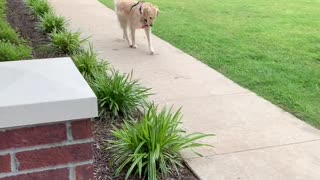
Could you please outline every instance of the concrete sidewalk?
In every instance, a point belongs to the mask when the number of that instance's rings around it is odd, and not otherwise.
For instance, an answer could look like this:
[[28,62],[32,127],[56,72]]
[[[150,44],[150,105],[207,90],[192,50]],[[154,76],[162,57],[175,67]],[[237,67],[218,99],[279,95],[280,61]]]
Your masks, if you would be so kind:
[[308,125],[248,90],[241,87],[217,72],[162,40],[153,36],[154,47],[157,55],[153,56],[147,55],[147,43],[143,31],[138,31],[137,43],[139,49],[130,49],[122,39],[122,34],[113,11],[107,8],[96,0],[51,0],[52,4],[58,13],[70,19],[70,28],[74,31],[78,30],[82,32],[84,37],[91,36],[90,40],[102,58],[107,60],[116,68],[123,72],[130,72],[133,68],[135,78],[140,79],[142,84],[153,89],[156,94],[152,98],[157,103],[170,105],[174,104],[177,108],[183,105],[183,127],[189,132],[215,133],[217,137],[212,137],[202,140],[203,143],[208,143],[215,146],[215,148],[202,148],[198,151],[205,157],[198,157],[188,152],[183,152],[183,155],[194,172],[203,180],[232,179],[272,180],[291,180],[295,179],[312,180],[320,180],[320,131]]

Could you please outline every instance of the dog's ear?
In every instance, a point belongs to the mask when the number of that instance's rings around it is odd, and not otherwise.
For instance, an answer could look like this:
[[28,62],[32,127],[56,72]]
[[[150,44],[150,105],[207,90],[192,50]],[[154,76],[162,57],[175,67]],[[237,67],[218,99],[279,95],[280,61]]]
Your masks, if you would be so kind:
[[153,6],[153,7],[156,11],[156,16],[158,16],[160,12],[159,8],[157,6]]
[[144,13],[144,9],[142,5],[141,5],[139,9],[140,14],[143,14]]
[[148,7],[142,7],[141,11],[140,9],[141,14],[143,14],[143,16],[148,16],[149,12],[149,11]]

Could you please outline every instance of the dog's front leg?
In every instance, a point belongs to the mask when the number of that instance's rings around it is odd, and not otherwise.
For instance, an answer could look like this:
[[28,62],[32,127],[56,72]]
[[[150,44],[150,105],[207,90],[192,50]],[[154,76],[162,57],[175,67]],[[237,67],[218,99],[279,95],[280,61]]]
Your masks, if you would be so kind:
[[155,53],[152,45],[151,38],[151,28],[146,28],[145,31],[147,37],[149,50],[150,54],[153,55]]
[[131,35],[132,45],[129,46],[132,48],[137,48],[137,46],[135,42],[135,31],[136,29],[132,27],[130,28],[131,32]]
[[131,47],[131,46],[128,36],[127,32],[127,28],[124,28],[123,31],[123,36],[124,38],[127,42],[130,47]]

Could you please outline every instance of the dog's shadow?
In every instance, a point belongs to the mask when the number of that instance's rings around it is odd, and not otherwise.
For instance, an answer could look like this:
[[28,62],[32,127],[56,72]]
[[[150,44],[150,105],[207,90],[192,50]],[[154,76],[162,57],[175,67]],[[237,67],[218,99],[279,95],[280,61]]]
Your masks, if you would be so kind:
[[[139,43],[137,48],[130,48],[127,44],[126,40],[121,38],[117,38],[113,40],[113,43],[117,44],[116,47],[112,48],[112,51],[125,51],[130,50],[128,49],[134,50],[138,53],[140,54],[141,53],[147,55],[151,55],[148,52],[143,50],[144,48],[148,48],[141,45],[140,47]],[[153,57],[155,55],[159,55],[158,51],[157,53],[156,51],[154,55],[153,53]]]
[[113,42],[120,43],[124,43],[125,41],[125,39],[119,38],[116,39],[115,38]]

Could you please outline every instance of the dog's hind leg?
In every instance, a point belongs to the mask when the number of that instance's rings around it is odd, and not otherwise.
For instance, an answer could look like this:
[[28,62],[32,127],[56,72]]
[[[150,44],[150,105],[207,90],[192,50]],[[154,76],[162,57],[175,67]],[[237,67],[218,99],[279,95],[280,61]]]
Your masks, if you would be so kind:
[[123,34],[124,38],[127,42],[129,47],[131,47],[131,45],[128,37],[127,28],[124,28],[123,30]]
[[119,17],[119,19],[120,25],[123,31],[123,40],[124,38],[127,42],[129,47],[130,46],[131,46],[128,36],[127,28],[128,30],[127,25],[127,20],[126,20],[123,18]]
[[146,28],[145,31],[147,37],[149,50],[150,54],[153,55],[155,53],[152,45],[151,39],[150,35],[151,37],[151,28]]
[[132,27],[130,27],[131,35],[132,45],[129,47],[133,48],[137,48],[137,46],[135,42],[135,31],[136,29]]

